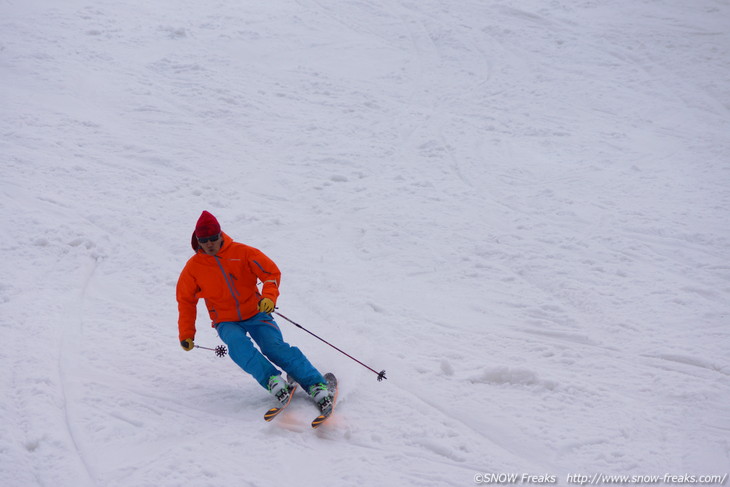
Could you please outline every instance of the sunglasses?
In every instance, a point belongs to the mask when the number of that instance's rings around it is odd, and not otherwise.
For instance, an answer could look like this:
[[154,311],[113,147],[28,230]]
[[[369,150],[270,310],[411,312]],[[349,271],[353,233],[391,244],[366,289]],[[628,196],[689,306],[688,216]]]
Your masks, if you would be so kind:
[[197,239],[199,243],[215,242],[216,241],[220,238],[220,234],[209,237],[199,238]]

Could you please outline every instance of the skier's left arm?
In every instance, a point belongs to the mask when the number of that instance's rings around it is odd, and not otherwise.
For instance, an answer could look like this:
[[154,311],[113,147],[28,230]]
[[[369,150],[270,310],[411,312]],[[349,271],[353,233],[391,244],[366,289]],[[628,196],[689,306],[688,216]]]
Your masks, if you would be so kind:
[[[281,273],[277,265],[267,256],[262,252],[253,248],[249,260],[250,267],[253,272],[262,283],[261,298],[259,303],[260,311],[269,312],[273,311],[276,302],[279,295],[279,287],[281,279]],[[264,303],[265,300],[270,300],[270,303]]]

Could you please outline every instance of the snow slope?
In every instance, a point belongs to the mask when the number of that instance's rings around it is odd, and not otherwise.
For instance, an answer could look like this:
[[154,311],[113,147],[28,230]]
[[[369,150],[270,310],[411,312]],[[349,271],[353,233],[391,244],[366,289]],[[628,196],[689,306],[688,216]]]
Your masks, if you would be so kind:
[[[719,0],[492,1],[396,0],[235,1],[5,0],[0,2],[0,223],[3,230],[0,294],[0,484],[4,486],[267,486],[296,481],[297,485],[474,486],[476,474],[541,473],[566,486],[569,474],[724,475],[730,470],[730,158],[730,4]],[[336,371],[342,385],[337,415],[317,432],[307,427],[315,409],[302,395],[271,425],[260,420],[271,399],[233,364],[201,349],[185,354],[177,344],[175,282],[190,251],[189,236],[202,209],[212,211],[232,237],[266,251],[284,271],[279,310],[373,367],[387,370],[389,380],[378,384],[373,374],[280,319],[286,338],[302,348],[320,369]],[[221,343],[202,315],[196,343],[211,346]]]

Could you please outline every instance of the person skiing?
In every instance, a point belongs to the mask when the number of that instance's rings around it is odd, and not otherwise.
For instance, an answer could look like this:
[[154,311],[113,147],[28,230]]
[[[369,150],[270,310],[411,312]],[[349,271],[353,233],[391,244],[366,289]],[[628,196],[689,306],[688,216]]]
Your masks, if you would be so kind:
[[[179,315],[178,324],[180,345],[188,352],[195,347],[197,304],[200,297],[204,299],[214,328],[223,342],[228,346],[231,359],[283,404],[287,404],[292,387],[282,376],[278,366],[306,390],[322,410],[331,404],[332,396],[321,373],[316,369],[299,349],[286,343],[278,326],[272,316],[279,293],[281,273],[275,263],[260,250],[234,241],[222,231],[218,221],[209,211],[203,211],[197,222],[191,241],[195,253],[187,262],[180,274],[176,290]],[[262,283],[261,293],[258,288],[258,280]],[[258,351],[252,340],[259,346]]]

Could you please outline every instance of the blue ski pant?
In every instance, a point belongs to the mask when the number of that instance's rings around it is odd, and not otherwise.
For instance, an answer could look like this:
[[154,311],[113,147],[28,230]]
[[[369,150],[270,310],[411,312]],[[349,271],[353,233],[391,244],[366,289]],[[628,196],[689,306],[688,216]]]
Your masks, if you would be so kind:
[[271,376],[281,374],[276,365],[282,369],[306,390],[313,385],[321,382],[326,383],[322,375],[310,362],[298,348],[290,345],[284,341],[281,331],[271,315],[263,313],[259,313],[244,321],[222,322],[217,324],[216,329],[221,339],[228,347],[231,359],[246,372],[253,376],[258,383],[268,390],[268,381]]

